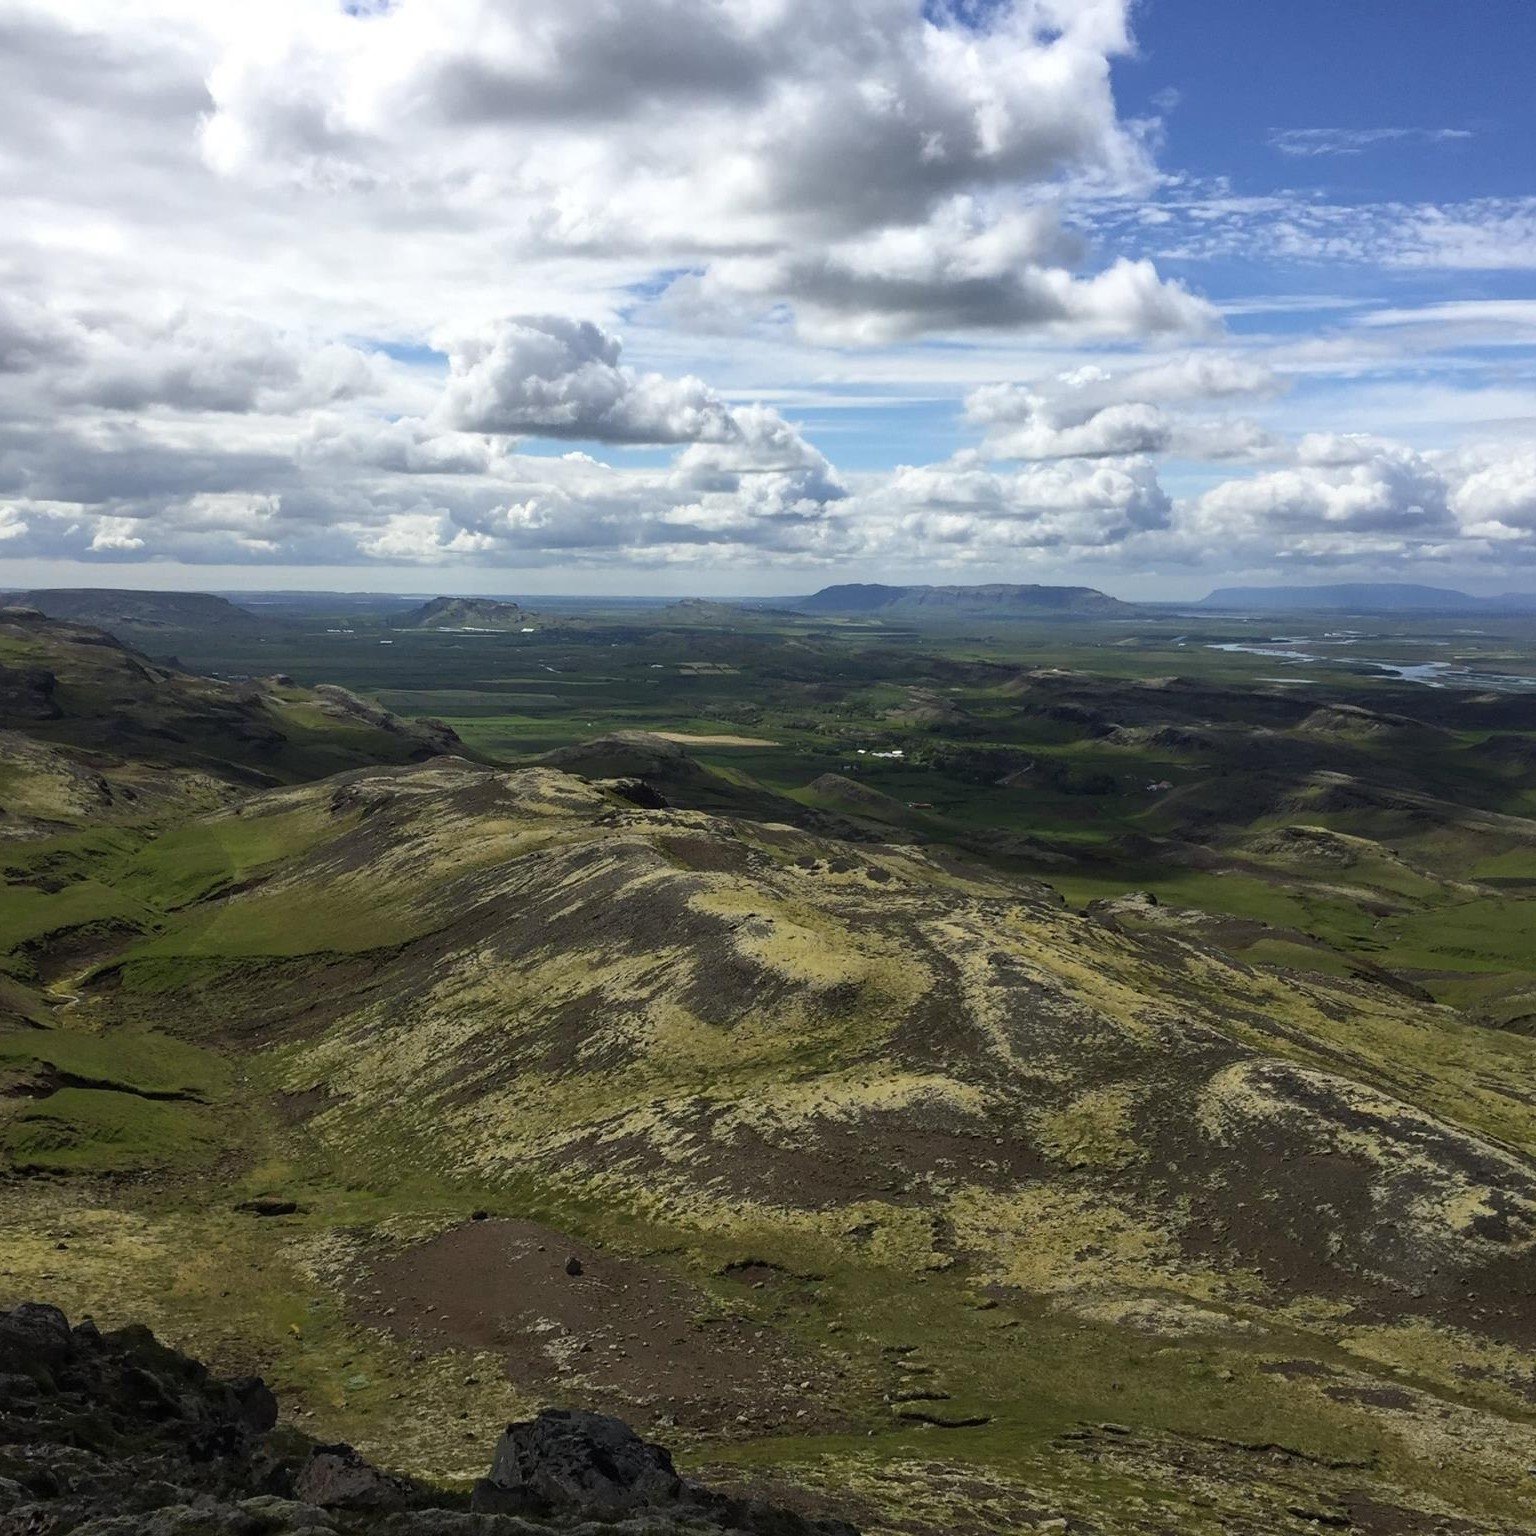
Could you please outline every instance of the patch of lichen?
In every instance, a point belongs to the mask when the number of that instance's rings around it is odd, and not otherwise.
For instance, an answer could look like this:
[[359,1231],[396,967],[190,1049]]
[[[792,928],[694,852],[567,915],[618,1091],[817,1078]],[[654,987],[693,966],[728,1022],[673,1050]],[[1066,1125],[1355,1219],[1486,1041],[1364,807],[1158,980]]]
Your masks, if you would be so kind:
[[1144,1091],[1131,1082],[1089,1087],[1063,1107],[1042,1112],[1035,1121],[1034,1134],[1037,1144],[1056,1160],[1070,1167],[1088,1166],[1125,1169],[1145,1156],[1135,1137],[1135,1108]]
[[1529,1419],[1536,1404],[1536,1362],[1529,1351],[1486,1339],[1468,1330],[1436,1324],[1425,1319],[1405,1319],[1373,1326],[1351,1326],[1341,1330],[1340,1349],[1371,1368],[1381,1367],[1397,1378],[1419,1383],[1440,1395],[1457,1398],[1495,1413]]

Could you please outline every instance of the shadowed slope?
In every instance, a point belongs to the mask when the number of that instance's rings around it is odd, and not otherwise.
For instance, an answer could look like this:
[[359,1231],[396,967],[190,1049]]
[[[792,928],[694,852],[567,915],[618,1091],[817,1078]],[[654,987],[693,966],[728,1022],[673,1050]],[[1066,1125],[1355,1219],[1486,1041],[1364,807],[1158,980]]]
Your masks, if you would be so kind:
[[251,611],[219,596],[205,593],[163,592],[99,588],[32,590],[18,601],[50,618],[101,628],[113,633],[124,631],[136,636],[189,628],[213,627],[253,631],[259,629],[262,621]]
[[652,732],[623,731],[558,749],[539,759],[543,765],[594,781],[636,780],[650,788],[672,808],[705,811],[713,814],[800,827],[828,836],[857,841],[866,840],[868,834],[850,819],[808,807],[742,775],[729,776],[699,763],[679,743]]
[[0,609],[0,730],[26,733],[31,745],[12,740],[11,773],[20,778],[19,753],[53,751],[54,759],[43,774],[62,772],[58,752],[69,752],[74,765],[84,764],[111,780],[115,768],[141,780],[151,770],[192,771],[231,783],[248,785],[314,778],[367,762],[417,760],[458,748],[457,738],[443,725],[402,720],[338,688],[304,689],[278,677],[234,683],[195,675],[156,662],[98,629],[46,618],[32,609]]

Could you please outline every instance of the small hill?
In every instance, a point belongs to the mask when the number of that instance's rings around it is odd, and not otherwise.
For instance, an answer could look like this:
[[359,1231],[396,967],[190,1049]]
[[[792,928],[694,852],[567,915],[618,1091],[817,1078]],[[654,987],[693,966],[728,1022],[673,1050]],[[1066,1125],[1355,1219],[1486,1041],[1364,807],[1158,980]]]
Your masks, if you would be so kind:
[[996,584],[965,586],[890,586],[878,584],[846,584],[826,588],[795,604],[799,612],[811,614],[891,617],[910,619],[957,617],[962,618],[1094,618],[1128,616],[1136,609],[1092,587]]
[[668,807],[816,829],[827,835],[860,838],[863,834],[850,823],[807,807],[740,774],[726,777],[694,759],[682,746],[654,733],[620,732],[557,749],[538,760],[540,764],[593,781],[637,783],[645,786]]
[[668,604],[663,611],[665,617],[670,620],[691,623],[738,623],[749,617],[747,611],[734,604],[722,601],[694,598],[687,598]]
[[225,598],[211,594],[96,588],[42,589],[28,592],[18,601],[48,617],[91,625],[115,634],[120,630],[143,632],[190,628],[255,629],[261,622],[255,614]]
[[1316,611],[1394,614],[1406,612],[1460,613],[1497,611],[1512,606],[1512,599],[1481,599],[1457,590],[1398,583],[1355,583],[1311,586],[1239,587],[1216,589],[1197,605],[1203,608],[1269,612]]
[[1426,744],[1449,743],[1453,739],[1448,732],[1409,717],[1346,704],[1329,704],[1314,710],[1296,727],[1300,731],[1314,735],[1364,743],[1394,740],[1403,744],[1415,740]]
[[907,690],[907,696],[903,703],[884,712],[886,720],[912,727],[930,730],[966,725],[974,717],[947,695],[931,688],[913,687]]
[[797,609],[760,602],[737,602],[717,599],[685,598],[667,605],[662,613],[668,621],[697,624],[742,626],[765,625],[777,620],[794,619],[801,616]]
[[392,622],[398,628],[500,632],[520,632],[524,628],[546,627],[551,621],[524,608],[519,603],[485,598],[463,597],[438,597],[395,618]]
[[808,792],[825,801],[834,802],[852,813],[882,815],[904,820],[906,809],[903,803],[870,786],[836,773],[827,773],[819,776],[806,787]]

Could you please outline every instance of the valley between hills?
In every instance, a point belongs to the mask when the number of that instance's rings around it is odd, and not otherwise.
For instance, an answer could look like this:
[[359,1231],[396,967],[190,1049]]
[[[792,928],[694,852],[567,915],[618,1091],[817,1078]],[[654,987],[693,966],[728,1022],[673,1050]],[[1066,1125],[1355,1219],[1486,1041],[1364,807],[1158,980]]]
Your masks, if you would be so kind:
[[137,1321],[225,1375],[261,1374],[294,1427],[434,1486],[467,1488],[505,1423],[550,1406],[616,1413],[710,1485],[886,1536],[984,1536],[1013,1531],[1497,1536],[1536,1529],[1536,639],[1530,618],[1246,616],[1137,609],[1080,595],[949,600],[833,593],[801,608],[278,599],[225,615],[214,600],[40,593],[0,612],[0,1306],[41,1300],[109,1327]]

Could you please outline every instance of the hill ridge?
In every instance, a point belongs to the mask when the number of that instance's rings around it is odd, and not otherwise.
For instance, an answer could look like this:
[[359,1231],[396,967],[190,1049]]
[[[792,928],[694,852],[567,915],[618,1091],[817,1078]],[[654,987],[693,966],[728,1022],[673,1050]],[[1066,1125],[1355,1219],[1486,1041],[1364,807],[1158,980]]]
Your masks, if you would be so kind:
[[91,587],[36,589],[14,595],[11,601],[33,609],[50,618],[86,624],[106,630],[154,631],[195,627],[231,627],[251,630],[261,623],[257,615],[222,596],[209,593]]

